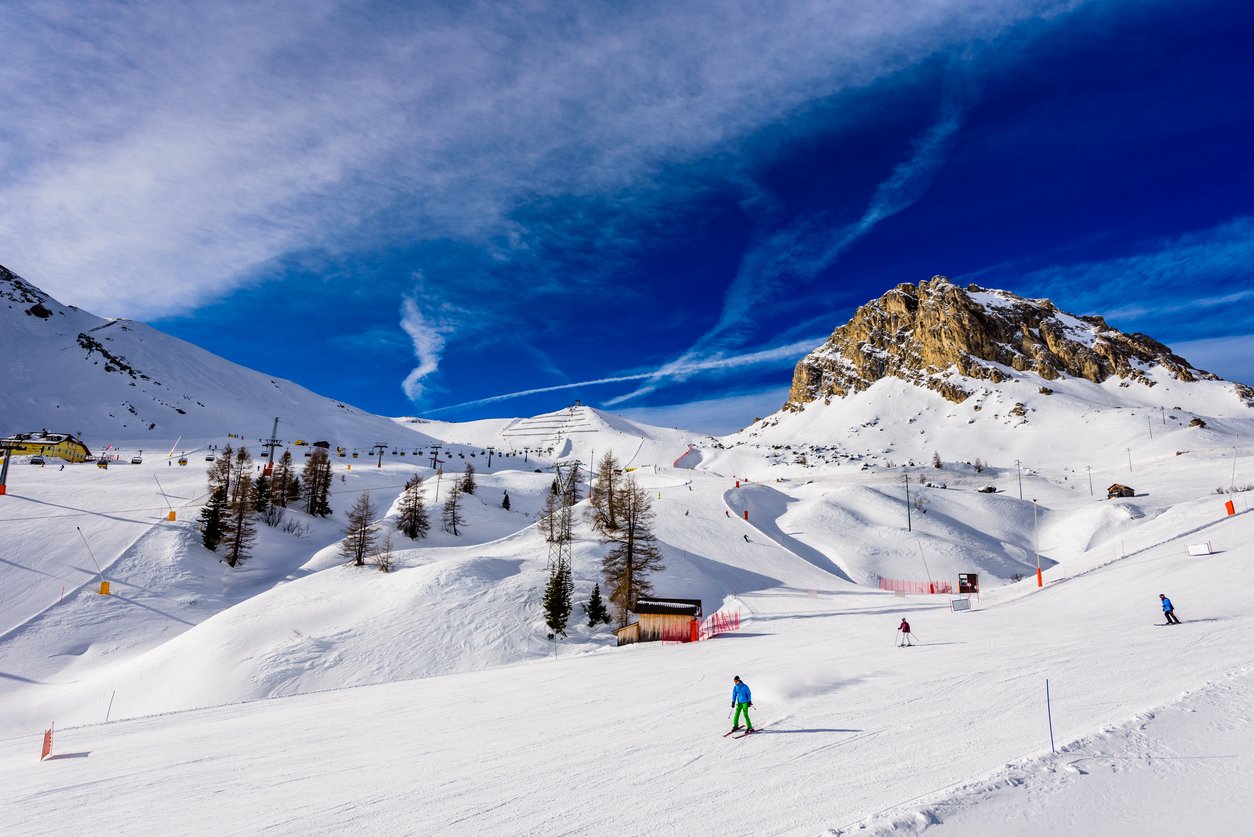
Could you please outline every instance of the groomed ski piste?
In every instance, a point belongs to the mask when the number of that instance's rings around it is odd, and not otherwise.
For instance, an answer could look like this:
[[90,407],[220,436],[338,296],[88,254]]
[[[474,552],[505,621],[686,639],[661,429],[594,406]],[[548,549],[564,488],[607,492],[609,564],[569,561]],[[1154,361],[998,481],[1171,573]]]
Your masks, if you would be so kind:
[[[1138,434],[1159,406],[1104,412],[1094,404],[1088,440],[1079,433],[986,433],[978,441],[991,468],[976,473],[952,423],[915,415],[931,394],[908,400],[894,383],[823,416],[812,410],[717,441],[587,411],[580,421],[397,422],[444,445],[444,478],[412,459],[334,460],[333,515],[324,521],[289,511],[296,532],[262,527],[254,559],[232,571],[199,545],[194,519],[205,488],[203,455],[182,468],[148,455],[141,466],[29,466],[15,457],[0,518],[0,804],[9,833],[336,834],[350,830],[402,834],[870,834],[1247,833],[1254,824],[1247,800],[1254,789],[1254,651],[1248,602],[1254,575],[1249,491],[1218,495],[1215,487],[1250,482],[1251,422],[1215,402],[1166,418],[1152,441]],[[548,549],[534,525],[558,457],[591,460],[609,449],[651,495],[667,570],[654,578],[655,594],[696,598],[742,615],[740,630],[697,643],[615,646],[608,628],[585,628],[577,605],[569,638],[547,642],[540,607]],[[336,552],[346,511],[359,491],[370,491],[383,517],[412,473],[423,473],[434,527],[422,542],[395,536],[397,570],[347,567]],[[878,418],[891,444],[848,447],[842,461],[774,464],[772,444],[825,443],[812,428],[848,424],[859,409]],[[957,572],[980,572],[983,591],[970,612],[953,612],[949,595],[898,595],[875,588],[873,577],[954,580]],[[440,531],[436,499],[473,451],[478,483],[461,537]],[[580,521],[573,550],[577,602],[586,601],[605,549]],[[752,687],[757,735],[726,739],[733,674]],[[912,474],[935,482],[905,529],[904,450],[914,450]],[[1159,628],[1158,593],[1170,595],[1184,624]],[[513,453],[534,431],[547,435],[525,456],[481,457],[486,446]],[[1115,480],[1137,486],[1137,497],[1105,501],[1103,488]],[[919,645],[898,649],[895,628],[904,615]],[[39,761],[42,732],[55,722],[53,756]],[[934,445],[953,461],[936,470],[924,465]],[[227,438],[183,440],[197,454]],[[922,423],[931,435],[924,447],[908,437]],[[1208,428],[1187,427],[1188,416],[1205,413]],[[1039,550],[1045,587],[1034,582]]]

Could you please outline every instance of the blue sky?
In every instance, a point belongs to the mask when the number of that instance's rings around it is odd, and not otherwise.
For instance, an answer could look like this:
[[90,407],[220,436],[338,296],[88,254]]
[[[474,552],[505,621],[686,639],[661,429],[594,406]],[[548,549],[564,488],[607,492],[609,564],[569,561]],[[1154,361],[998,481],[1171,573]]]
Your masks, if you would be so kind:
[[781,405],[794,363],[862,304],[899,283],[940,275],[1038,297],[1160,339],[1204,369],[1254,383],[1254,293],[1248,281],[1254,248],[1254,57],[1254,12],[1240,2],[1018,2],[942,0],[760,3],[322,3],[7,3],[0,12],[0,261],[63,301],[105,315],[138,318],[225,356],[376,412],[462,419],[547,412],[576,399],[657,423],[725,433]]

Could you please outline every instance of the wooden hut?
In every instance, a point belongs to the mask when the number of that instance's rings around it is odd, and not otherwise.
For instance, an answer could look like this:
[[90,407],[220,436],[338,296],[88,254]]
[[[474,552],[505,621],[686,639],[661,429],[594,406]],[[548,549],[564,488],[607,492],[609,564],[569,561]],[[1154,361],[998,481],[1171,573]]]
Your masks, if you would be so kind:
[[639,620],[615,631],[618,646],[637,642],[666,641],[696,641],[702,613],[702,602],[698,599],[649,597],[638,599],[632,609]]
[[1108,488],[1108,499],[1127,497],[1135,497],[1135,490],[1128,486],[1115,483]]

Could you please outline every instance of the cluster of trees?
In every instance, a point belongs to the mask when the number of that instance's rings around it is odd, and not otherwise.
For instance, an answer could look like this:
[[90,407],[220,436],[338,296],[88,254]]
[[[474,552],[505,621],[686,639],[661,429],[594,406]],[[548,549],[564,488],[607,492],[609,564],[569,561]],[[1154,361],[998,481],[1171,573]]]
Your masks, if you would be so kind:
[[223,547],[223,560],[232,568],[249,559],[256,537],[257,519],[275,527],[283,520],[283,510],[300,502],[310,514],[324,517],[330,514],[329,495],[331,480],[331,460],[325,450],[316,448],[299,477],[289,451],[285,452],[269,476],[263,473],[253,477],[254,462],[246,446],[235,449],[228,443],[208,470],[209,498],[201,513],[202,543],[213,552]]
[[[256,520],[278,527],[289,508],[301,508],[311,516],[326,517],[333,513],[329,503],[332,474],[331,461],[326,449],[314,448],[299,476],[290,452],[285,451],[268,476],[264,471],[253,478],[254,461],[246,448],[233,449],[228,443],[208,471],[209,498],[201,514],[202,543],[213,552],[222,548],[224,561],[233,568],[249,558],[257,537]],[[390,530],[379,542],[379,527],[375,520],[377,513],[368,493],[361,493],[349,513],[340,552],[354,565],[361,566],[370,561],[386,571],[392,566],[393,547]],[[423,477],[416,474],[407,481],[399,501],[396,529],[412,541],[427,536],[431,524],[422,493]],[[453,485],[443,507],[441,519],[445,529],[457,536],[465,523],[462,505],[462,496],[476,492],[475,468],[468,462],[464,473]],[[508,493],[502,505],[509,509]]]
[[[637,599],[652,592],[650,574],[664,570],[662,554],[652,530],[655,518],[648,493],[625,474],[611,451],[597,461],[590,501],[590,517],[592,526],[602,542],[611,547],[602,560],[602,574],[609,596],[610,612],[603,601],[599,582],[594,586],[590,599],[583,607],[590,627],[615,621],[621,626],[627,625],[629,611]],[[569,567],[558,561],[551,569],[544,597],[546,623],[551,636],[564,635],[571,608],[572,584]],[[565,489],[556,480],[540,520],[540,531],[551,544],[571,539],[571,508],[578,499],[577,491]]]

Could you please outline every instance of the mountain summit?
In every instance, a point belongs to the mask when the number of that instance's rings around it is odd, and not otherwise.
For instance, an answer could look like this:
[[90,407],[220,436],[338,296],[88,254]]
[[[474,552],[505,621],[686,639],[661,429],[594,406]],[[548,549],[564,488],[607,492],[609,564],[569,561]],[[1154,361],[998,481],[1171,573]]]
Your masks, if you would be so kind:
[[[827,400],[863,391],[881,379],[892,377],[935,391],[953,403],[961,403],[971,395],[970,382],[981,379],[996,384],[1027,371],[1049,381],[1069,376],[1099,383],[1113,377],[1150,386],[1156,383],[1150,373],[1157,367],[1179,381],[1220,380],[1216,375],[1198,369],[1146,334],[1125,333],[1111,327],[1099,316],[1078,316],[1062,312],[1048,299],[1028,299],[1009,292],[969,285],[963,290],[941,275],[915,284],[904,283],[858,309],[850,321],[836,329],[828,341],[797,363],[786,409],[795,411],[816,400]],[[1237,384],[1238,396],[1254,403],[1254,390]]]

